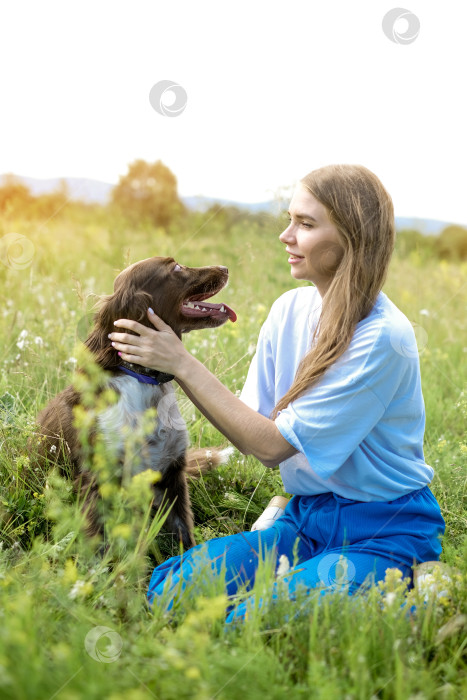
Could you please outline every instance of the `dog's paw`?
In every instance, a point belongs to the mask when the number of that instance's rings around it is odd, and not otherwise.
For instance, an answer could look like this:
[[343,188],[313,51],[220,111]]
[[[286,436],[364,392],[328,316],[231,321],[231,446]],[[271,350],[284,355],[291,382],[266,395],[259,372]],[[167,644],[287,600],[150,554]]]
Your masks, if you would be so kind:
[[222,464],[226,464],[235,451],[234,447],[231,446],[221,449],[213,447],[211,448],[190,448],[187,453],[186,458],[186,466],[185,471],[189,476],[198,477],[200,474],[205,473]]

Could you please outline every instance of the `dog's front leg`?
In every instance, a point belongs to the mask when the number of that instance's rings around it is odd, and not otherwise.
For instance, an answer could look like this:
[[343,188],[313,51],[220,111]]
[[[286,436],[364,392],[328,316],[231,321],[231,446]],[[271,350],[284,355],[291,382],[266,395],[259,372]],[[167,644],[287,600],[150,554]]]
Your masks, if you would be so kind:
[[193,534],[194,525],[186,477],[183,470],[176,475],[172,474],[169,480],[160,482],[155,487],[154,509],[158,510],[161,506],[170,507],[170,511],[165,522],[164,529],[169,532],[176,534],[178,538],[182,543],[185,551],[196,544]]
[[88,471],[84,471],[76,477],[73,484],[74,490],[81,502],[81,510],[86,518],[86,524],[85,529],[86,533],[90,538],[97,534],[102,536],[104,530],[102,521],[98,509],[99,500],[100,500],[96,475]]

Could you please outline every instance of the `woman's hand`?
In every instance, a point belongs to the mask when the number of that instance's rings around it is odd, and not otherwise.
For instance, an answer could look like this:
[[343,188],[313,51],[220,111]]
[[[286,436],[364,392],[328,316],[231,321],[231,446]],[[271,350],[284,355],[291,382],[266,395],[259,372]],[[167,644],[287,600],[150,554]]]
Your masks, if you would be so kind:
[[150,309],[147,314],[149,319],[154,326],[156,330],[152,330],[134,320],[122,319],[115,321],[115,326],[128,329],[137,332],[138,336],[115,331],[109,334],[109,338],[112,342],[112,346],[119,351],[119,354],[123,360],[150,368],[176,375],[181,363],[186,356],[191,357],[181,341],[169,326],[165,323]]
[[115,331],[108,335],[114,348],[118,350],[123,360],[175,375],[179,383],[189,397],[218,430],[224,434],[243,454],[253,454],[267,466],[273,467],[296,453],[296,449],[283,437],[272,420],[261,415],[249,407],[233,394],[201,363],[185,349],[182,343],[170,327],[152,312],[148,310],[148,317],[156,330],[150,329],[135,321],[126,319],[115,321],[116,326],[138,332],[138,336]]

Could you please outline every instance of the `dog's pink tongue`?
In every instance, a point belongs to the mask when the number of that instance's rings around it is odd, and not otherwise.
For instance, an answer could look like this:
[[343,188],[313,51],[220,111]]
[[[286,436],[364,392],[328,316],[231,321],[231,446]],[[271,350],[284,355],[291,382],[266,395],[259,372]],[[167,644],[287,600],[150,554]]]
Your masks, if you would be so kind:
[[237,316],[234,310],[225,303],[209,303],[205,301],[195,301],[193,302],[185,302],[182,306],[182,310],[185,316],[201,317],[210,316],[222,319],[226,314],[233,323],[237,320]]
[[226,304],[224,303],[223,305],[225,310],[228,314],[229,318],[232,322],[235,322],[237,320],[237,316],[234,310]]
[[205,310],[209,311],[211,316],[222,318],[226,313],[230,321],[234,322],[237,320],[237,316],[234,310],[225,303],[209,303],[202,301],[198,302],[200,307]]

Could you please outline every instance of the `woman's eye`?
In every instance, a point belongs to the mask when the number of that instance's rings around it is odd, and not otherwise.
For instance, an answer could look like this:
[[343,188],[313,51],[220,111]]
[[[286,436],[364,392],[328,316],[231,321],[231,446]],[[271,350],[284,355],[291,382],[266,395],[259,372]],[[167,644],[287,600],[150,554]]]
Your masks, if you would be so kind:
[[181,270],[181,266],[178,264],[176,264],[173,269],[173,271],[179,271]]
[[[312,228],[313,226],[313,224],[311,224],[307,223],[303,221],[299,223],[301,224],[300,225],[306,228]],[[287,216],[286,218],[289,224],[293,221],[292,220],[290,216]]]

